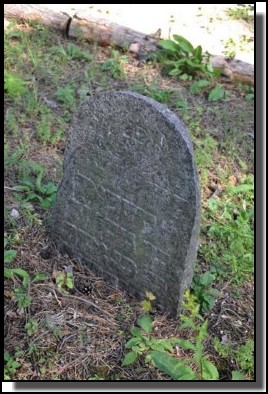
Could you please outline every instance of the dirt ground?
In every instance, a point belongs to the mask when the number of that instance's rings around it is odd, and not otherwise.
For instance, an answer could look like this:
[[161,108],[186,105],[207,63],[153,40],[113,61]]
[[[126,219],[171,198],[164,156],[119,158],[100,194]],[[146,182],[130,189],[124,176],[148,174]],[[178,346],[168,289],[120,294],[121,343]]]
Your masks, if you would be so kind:
[[[15,291],[20,285],[20,278],[5,281],[5,351],[12,355],[21,366],[14,375],[16,380],[164,380],[168,377],[154,367],[144,365],[141,358],[134,366],[122,367],[122,361],[126,352],[125,345],[130,336],[130,328],[136,325],[137,319],[143,312],[140,302],[111,287],[79,262],[61,254],[51,242],[45,229],[47,215],[36,203],[35,210],[43,225],[32,224],[24,214],[17,222],[20,240],[14,247],[17,253],[16,259],[8,267],[25,269],[33,279],[39,272],[48,273],[48,280],[29,284],[31,304],[28,308],[18,308]],[[196,148],[211,142],[207,134],[213,137],[218,145],[217,151],[211,145],[210,153],[200,165],[200,177],[209,174],[203,188],[202,201],[206,202],[221,184],[221,173],[231,168],[230,177],[235,184],[241,176],[240,159],[247,163],[247,172],[253,172],[254,112],[253,102],[245,99],[246,92],[222,77],[220,81],[230,94],[225,100],[211,103],[203,96],[189,94],[188,83],[161,76],[158,70],[147,64],[141,69],[130,56],[123,65],[127,79],[112,79],[99,70],[99,66],[111,55],[108,48],[85,47],[94,54],[92,68],[95,72],[92,79],[84,80],[86,62],[72,60],[60,63],[53,63],[53,57],[49,56],[49,67],[44,66],[48,47],[55,45],[65,49],[70,42],[60,36],[52,35],[43,45],[44,51],[35,52],[41,57],[40,67],[35,72],[39,90],[38,100],[47,99],[46,103],[55,103],[55,84],[50,75],[60,72],[60,84],[73,83],[77,91],[85,85],[93,94],[111,87],[116,90],[131,89],[139,90],[139,83],[143,82],[143,93],[156,86],[154,94],[170,94],[168,104],[186,123],[192,131]],[[100,17],[109,16],[116,22],[146,33],[152,33],[160,27],[167,36],[171,25],[171,33],[181,34],[197,45],[201,44],[213,54],[221,54],[221,39],[232,36],[231,30],[221,21],[216,19],[216,10],[224,17],[227,5],[154,5],[155,15],[147,22],[148,13],[142,5],[123,5],[120,12],[119,5],[80,5]],[[205,351],[217,365],[221,380],[229,380],[232,371],[239,368],[231,357],[220,360],[209,338],[215,337],[226,340],[234,347],[244,343],[254,335],[254,305],[253,282],[248,282],[236,287],[241,296],[235,298],[229,281],[219,287],[220,293],[214,308],[205,313],[204,318],[209,320],[209,336],[205,344]],[[32,133],[28,159],[46,165],[50,181],[59,182],[65,137],[54,146],[38,143],[33,132],[39,124],[34,115],[22,123],[19,136],[8,135],[11,150],[17,148],[19,137],[25,144],[27,132]],[[153,308],[152,314],[154,318],[153,335],[156,339],[177,337],[190,338],[187,329],[182,335],[178,328],[178,322],[160,314]],[[59,292],[56,282],[57,273],[66,272],[66,267],[73,270],[75,288],[66,295]],[[7,209],[21,209],[11,189],[7,187],[5,194]],[[28,25],[21,25],[21,29],[29,30],[31,51],[40,37],[40,32],[34,32]],[[17,182],[15,164],[5,177],[5,185],[12,186]],[[59,7],[64,11],[76,12],[79,6],[53,4],[52,8]],[[52,115],[64,117],[65,107],[57,102]],[[233,32],[243,35],[244,24],[237,21],[228,21],[238,27]],[[204,273],[207,268],[207,263],[200,254],[197,261]],[[226,153],[235,155],[234,166],[224,159]],[[30,73],[29,60],[20,66],[25,74]],[[5,102],[6,109],[12,108],[13,102],[7,95]],[[193,22],[190,15],[198,21],[196,31],[192,31]],[[12,230],[8,221],[5,225],[6,236]],[[211,24],[211,33],[207,32],[210,17],[214,20]],[[187,350],[178,356],[188,358]],[[241,55],[253,56],[253,54],[249,50]],[[176,22],[172,23],[168,20],[172,14]],[[14,36],[12,46],[20,41]],[[109,6],[109,14],[104,13]],[[246,379],[253,380],[250,374]],[[226,29],[220,28],[222,22]],[[178,23],[183,19],[185,23]]]
[[[254,33],[246,22],[242,20],[232,20],[225,11],[232,8],[237,8],[237,4],[132,4],[43,4],[45,6],[55,10],[69,13],[72,17],[77,11],[84,11],[95,17],[102,18],[144,33],[149,34],[155,33],[160,27],[161,31],[161,38],[171,38],[174,33],[185,37],[195,46],[200,45],[214,55],[224,55],[228,40],[232,39],[236,48],[236,59],[252,64],[254,64]],[[246,39],[248,45],[242,45]]]

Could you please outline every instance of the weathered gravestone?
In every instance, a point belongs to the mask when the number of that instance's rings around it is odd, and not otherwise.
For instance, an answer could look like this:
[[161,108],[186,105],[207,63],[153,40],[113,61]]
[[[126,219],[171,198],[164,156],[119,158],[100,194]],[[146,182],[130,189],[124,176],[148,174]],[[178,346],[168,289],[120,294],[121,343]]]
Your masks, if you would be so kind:
[[123,289],[130,294],[144,298],[146,290],[152,292],[157,298],[159,306],[173,316],[177,315],[183,293],[191,283],[194,263],[196,257],[200,219],[200,199],[198,177],[194,161],[192,145],[184,125],[173,113],[157,102],[141,95],[129,92],[105,92],[90,98],[81,105],[74,117],[70,131],[64,159],[64,175],[58,191],[57,198],[52,217],[52,235],[60,249],[74,257],[78,257],[113,285]]

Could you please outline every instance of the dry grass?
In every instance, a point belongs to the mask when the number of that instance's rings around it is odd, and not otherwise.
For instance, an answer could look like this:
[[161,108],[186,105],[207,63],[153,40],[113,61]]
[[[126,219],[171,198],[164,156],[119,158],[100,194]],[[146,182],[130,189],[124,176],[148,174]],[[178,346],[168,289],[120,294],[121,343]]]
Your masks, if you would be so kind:
[[[48,214],[36,204],[32,204],[32,216],[22,209],[22,201],[12,188],[18,181],[21,159],[6,168],[5,185],[12,189],[5,189],[5,207],[8,213],[5,217],[5,235],[12,238],[12,246],[17,252],[16,259],[8,266],[26,270],[32,278],[40,272],[47,273],[48,279],[40,283],[30,283],[28,294],[32,300],[30,307],[18,308],[14,291],[22,285],[19,278],[5,280],[4,290],[5,300],[4,314],[5,350],[22,364],[14,376],[14,380],[86,380],[90,379],[125,380],[164,380],[169,378],[151,365],[145,365],[142,357],[132,366],[122,367],[122,361],[126,353],[125,344],[130,337],[130,331],[143,311],[138,301],[109,286],[80,262],[61,255],[56,249],[46,231]],[[207,174],[202,185],[202,200],[204,204],[219,188],[224,189],[230,176],[238,182],[243,173],[239,160],[247,162],[248,166],[244,172],[251,173],[253,168],[253,139],[248,135],[253,129],[253,103],[245,100],[243,90],[224,79],[219,81],[231,92],[228,100],[208,104],[206,97],[189,95],[188,83],[182,83],[175,79],[162,76],[158,67],[147,65],[139,67],[136,59],[130,57],[124,66],[125,78],[116,80],[98,71],[92,80],[87,81],[91,94],[108,88],[117,90],[128,89],[137,90],[141,86],[145,89],[156,83],[159,87],[159,92],[173,90],[168,105],[179,117],[183,118],[195,142],[209,135],[217,142],[217,147],[208,154],[210,162],[199,168],[200,175]],[[205,351],[218,367],[221,379],[228,379],[235,366],[231,362],[222,362],[212,343],[212,337],[225,338],[234,346],[244,343],[254,335],[254,316],[253,281],[249,281],[239,286],[240,296],[234,297],[233,287],[228,281],[216,285],[221,292],[214,308],[203,316],[209,323],[209,334],[205,346]],[[30,145],[23,153],[26,160],[41,163],[47,170],[46,179],[58,182],[61,177],[61,164],[65,143],[65,135],[55,144],[37,142],[35,132],[39,113],[31,117],[27,116],[18,135],[6,134],[11,153],[22,143]],[[191,332],[178,330],[180,320],[173,320],[153,309],[153,337],[165,339],[177,337],[190,338]],[[61,85],[71,81],[80,86],[85,67],[82,62],[62,64]],[[39,99],[55,100],[55,81],[47,79],[36,71]],[[65,271],[66,267],[72,268],[75,288],[64,295],[55,282],[56,273]],[[94,55],[92,67],[96,68],[111,55],[110,50],[87,46]],[[189,352],[174,346],[174,355],[180,359],[188,358]],[[203,273],[209,268],[209,263],[198,254],[198,263]],[[35,321],[38,325],[34,333],[28,334],[24,324]],[[21,216],[17,221],[10,221],[11,208],[19,209]],[[13,101],[5,97],[5,111],[11,108],[21,110]],[[26,24],[17,29],[33,34],[32,43],[34,43],[34,29]],[[53,35],[54,45],[66,45],[66,39]],[[61,105],[53,110],[53,115],[64,116],[65,107]],[[182,97],[188,105],[186,110],[177,105]],[[22,72],[27,73],[27,58],[22,66]],[[204,141],[204,151],[208,140]],[[255,378],[249,374],[248,379]],[[14,355],[19,351],[19,356]]]

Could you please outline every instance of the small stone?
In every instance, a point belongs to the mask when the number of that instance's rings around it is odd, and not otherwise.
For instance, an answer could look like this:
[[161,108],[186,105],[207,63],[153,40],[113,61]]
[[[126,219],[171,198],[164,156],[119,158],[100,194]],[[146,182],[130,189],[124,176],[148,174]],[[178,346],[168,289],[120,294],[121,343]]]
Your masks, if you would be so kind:
[[11,217],[16,220],[20,218],[20,214],[16,209],[12,209],[11,213],[10,214]]

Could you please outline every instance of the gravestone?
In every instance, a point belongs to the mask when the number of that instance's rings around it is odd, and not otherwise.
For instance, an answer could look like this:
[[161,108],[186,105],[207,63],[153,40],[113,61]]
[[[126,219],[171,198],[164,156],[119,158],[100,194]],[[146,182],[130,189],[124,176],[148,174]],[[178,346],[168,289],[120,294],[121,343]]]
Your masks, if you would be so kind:
[[157,102],[141,95],[127,92],[105,92],[88,99],[79,107],[71,125],[64,158],[64,175],[58,190],[56,202],[52,215],[52,236],[61,250],[73,257],[79,258],[98,274],[105,278],[113,285],[143,300],[147,290],[153,293],[160,308],[174,316],[178,314],[183,293],[191,283],[197,250],[200,221],[200,198],[198,177],[194,161],[192,145],[184,125],[173,113]]

